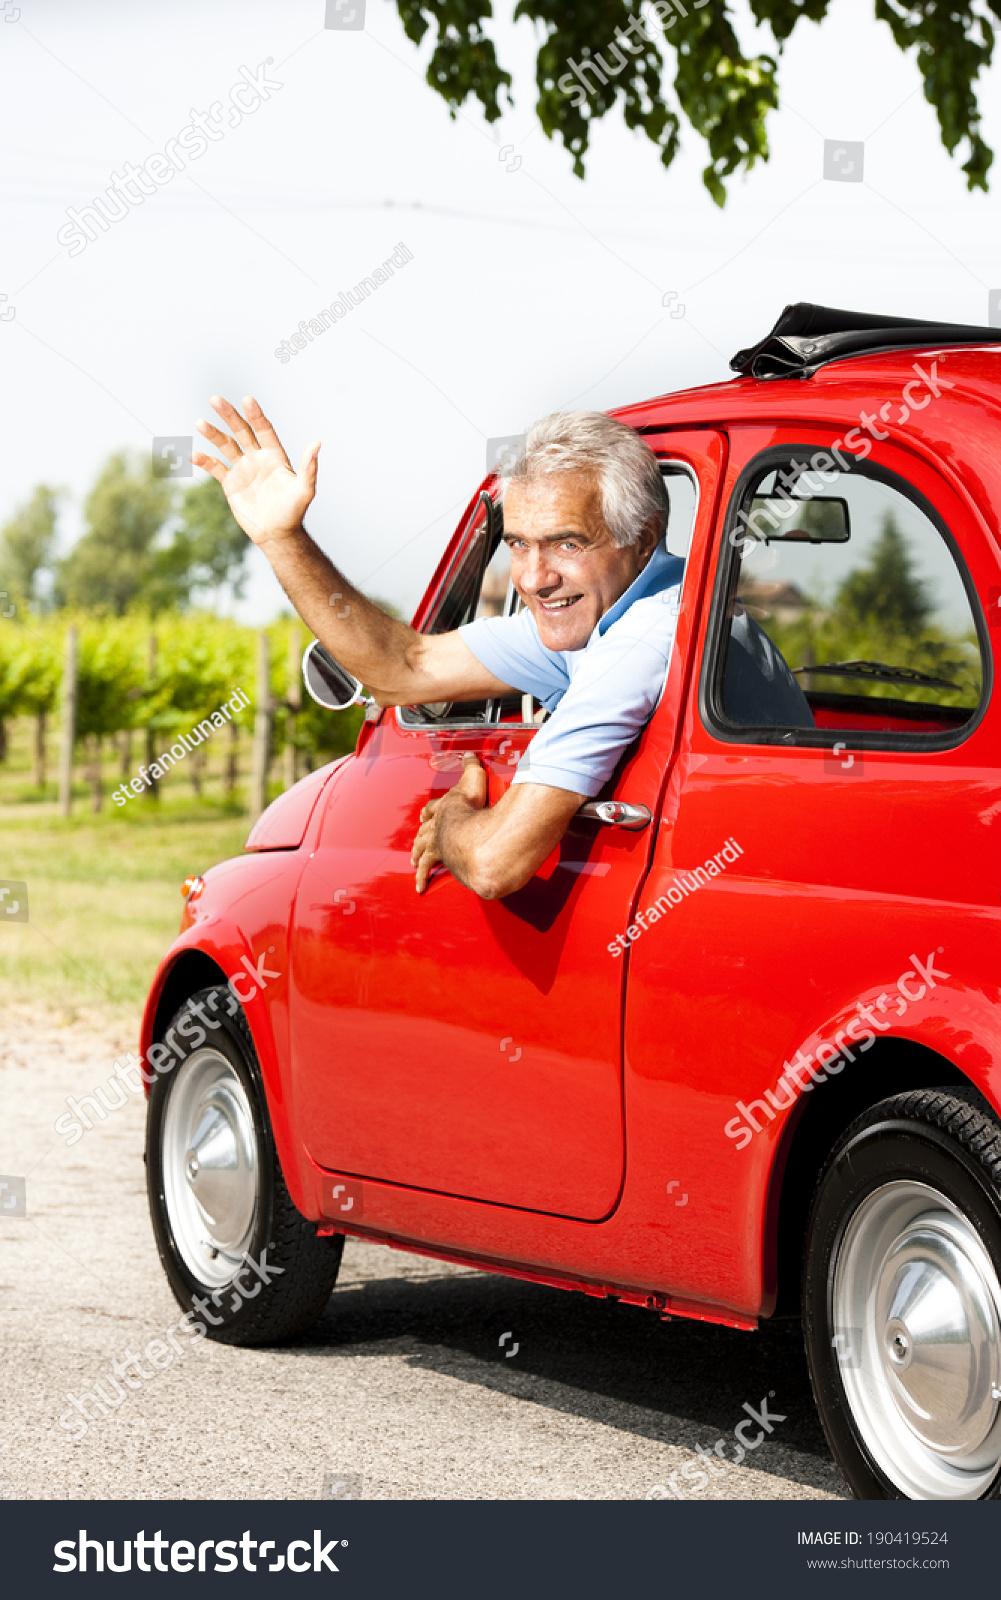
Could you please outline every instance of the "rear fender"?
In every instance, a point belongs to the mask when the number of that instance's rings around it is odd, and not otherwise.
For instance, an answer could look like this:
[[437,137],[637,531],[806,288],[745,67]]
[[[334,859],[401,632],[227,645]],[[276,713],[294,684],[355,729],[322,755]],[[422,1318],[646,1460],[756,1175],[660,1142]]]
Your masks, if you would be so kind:
[[[848,1060],[844,1051],[825,1064],[822,1082],[812,1082],[806,1070],[799,1075],[809,1087],[755,1137],[747,1155],[770,1163],[761,1216],[762,1316],[793,1311],[797,1300],[801,1247],[817,1178],[830,1150],[851,1122],[878,1101],[910,1089],[955,1085],[977,1089],[1001,1117],[1001,1017],[993,991],[952,984],[926,994],[900,1012],[900,991],[892,987],[884,1010],[870,1010],[886,1030],[873,1037],[874,1028],[859,1029],[861,1040],[847,1034],[847,1023],[856,1013],[833,1015],[803,1046],[804,1056],[814,1055],[824,1040],[848,1046],[855,1060]],[[905,988],[916,994],[914,975],[905,974]],[[756,1121],[766,1122],[755,1101]],[[861,1003],[879,1000],[875,992]]]

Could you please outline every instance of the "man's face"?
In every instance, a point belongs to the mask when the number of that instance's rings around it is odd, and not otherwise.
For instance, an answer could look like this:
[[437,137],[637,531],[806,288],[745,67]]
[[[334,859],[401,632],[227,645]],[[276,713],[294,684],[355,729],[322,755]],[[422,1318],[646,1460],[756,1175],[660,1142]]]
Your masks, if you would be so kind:
[[536,621],[541,642],[554,651],[583,649],[602,615],[615,603],[644,568],[658,539],[653,528],[646,528],[634,545],[616,547],[603,521],[598,487],[592,474],[554,474],[531,481],[513,481],[504,497],[504,537],[511,553],[513,585]]

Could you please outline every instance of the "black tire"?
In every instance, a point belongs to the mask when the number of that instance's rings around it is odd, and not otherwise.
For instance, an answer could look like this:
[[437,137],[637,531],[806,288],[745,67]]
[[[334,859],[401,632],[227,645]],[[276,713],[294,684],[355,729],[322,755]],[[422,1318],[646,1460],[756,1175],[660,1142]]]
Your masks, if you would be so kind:
[[[829,1445],[855,1496],[861,1499],[995,1499],[1001,1494],[1001,1412],[993,1397],[1001,1371],[1001,1128],[989,1104],[976,1090],[950,1087],[907,1092],[880,1102],[858,1118],[844,1133],[820,1174],[806,1237],[802,1298],[805,1342],[814,1394]],[[857,1310],[859,1322],[845,1324],[845,1311]]]
[[[198,991],[179,1010],[162,1036],[173,1040],[174,1065],[163,1064],[149,1090],[146,1149],[147,1187],[153,1230],[164,1270],[178,1303],[197,1320],[187,1328],[197,1336],[199,1321],[211,1339],[228,1344],[255,1346],[285,1341],[313,1326],[325,1308],[338,1273],[344,1235],[317,1237],[317,1225],[301,1215],[291,1201],[276,1153],[257,1056],[246,1017],[225,986]],[[203,1215],[188,1201],[176,1167],[178,1110],[200,1074],[209,1079],[214,1070],[242,1114],[240,1147],[254,1173],[244,1178],[247,1224],[231,1257],[225,1249],[212,1251],[212,1228],[207,1224],[204,1258],[192,1242],[191,1218]],[[165,1161],[175,1163],[174,1177],[165,1173]]]

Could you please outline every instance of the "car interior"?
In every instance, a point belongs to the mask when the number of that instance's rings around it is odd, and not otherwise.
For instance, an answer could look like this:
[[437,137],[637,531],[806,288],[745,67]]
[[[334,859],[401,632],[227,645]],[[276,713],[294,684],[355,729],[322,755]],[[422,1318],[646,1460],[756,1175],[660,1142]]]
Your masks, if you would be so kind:
[[[726,669],[741,648],[740,630],[752,624],[776,662],[775,673],[789,673],[801,691],[810,720],[789,714],[768,719],[772,725],[880,733],[937,734],[958,729],[977,713],[984,677],[973,607],[955,555],[940,529],[906,488],[861,472],[825,472],[822,495],[809,493],[821,479],[798,462],[765,469],[749,487],[732,541],[740,553],[730,595]],[[747,715],[735,688],[736,674],[725,670],[722,699],[724,718],[735,727],[765,720]]]

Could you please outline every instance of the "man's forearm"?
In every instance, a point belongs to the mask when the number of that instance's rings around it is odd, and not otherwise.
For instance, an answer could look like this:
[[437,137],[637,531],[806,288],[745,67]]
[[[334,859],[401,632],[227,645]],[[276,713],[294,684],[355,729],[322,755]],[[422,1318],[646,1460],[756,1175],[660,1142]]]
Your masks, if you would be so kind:
[[520,863],[515,863],[515,871],[505,870],[512,864],[503,862],[497,836],[499,819],[496,810],[478,808],[456,790],[451,790],[443,799],[436,819],[438,847],[442,862],[459,882],[482,898],[493,899],[514,891],[531,876],[531,871],[519,873]]
[[391,617],[357,590],[339,571],[302,528],[296,533],[260,545],[294,608],[323,645],[378,698],[392,704],[404,693],[410,658],[421,637],[405,623]]
[[442,862],[462,884],[484,899],[497,899],[517,891],[529,881],[559,843],[572,817],[586,797],[566,791],[534,785],[513,785],[493,808],[479,807],[456,787],[443,796],[435,818],[437,847]]

